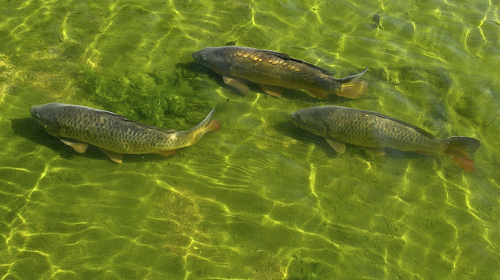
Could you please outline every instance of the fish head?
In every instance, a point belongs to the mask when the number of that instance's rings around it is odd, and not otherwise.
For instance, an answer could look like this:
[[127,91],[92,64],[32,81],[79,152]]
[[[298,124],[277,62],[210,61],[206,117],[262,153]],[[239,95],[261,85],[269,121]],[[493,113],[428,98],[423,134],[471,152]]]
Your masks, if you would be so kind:
[[322,116],[321,117],[322,112],[320,110],[316,110],[314,108],[310,108],[302,109],[292,113],[290,115],[294,123],[298,126],[317,135],[325,137],[327,132],[327,127]]
[[34,106],[30,108],[30,112],[32,117],[36,120],[43,126],[44,126],[47,131],[53,130],[59,127],[57,120],[58,109],[64,104],[56,103],[48,103],[50,104],[38,105]]
[[193,58],[199,63],[205,66],[210,68],[216,72],[220,74],[228,74],[230,65],[227,60],[227,56],[224,52],[224,48],[212,47],[208,47],[203,49],[192,54]]

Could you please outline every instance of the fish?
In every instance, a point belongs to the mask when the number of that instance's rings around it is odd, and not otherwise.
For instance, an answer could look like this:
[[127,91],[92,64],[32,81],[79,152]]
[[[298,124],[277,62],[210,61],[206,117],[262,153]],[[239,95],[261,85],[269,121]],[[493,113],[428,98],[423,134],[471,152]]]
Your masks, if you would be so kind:
[[479,140],[471,137],[455,136],[444,139],[439,139],[422,129],[397,119],[375,112],[337,106],[321,106],[302,109],[292,113],[291,118],[297,126],[324,138],[331,147],[340,154],[344,153],[346,148],[345,143],[363,147],[377,156],[384,155],[386,147],[402,151],[419,153],[427,155],[434,153],[445,153],[455,162],[466,171],[473,172],[476,167],[470,156],[482,145]]
[[177,149],[193,145],[207,132],[218,130],[221,126],[219,122],[211,119],[214,113],[214,107],[206,118],[194,127],[186,131],[169,130],[135,122],[115,113],[78,105],[58,103],[50,103],[42,105],[37,105],[30,108],[31,116],[42,125],[47,133],[56,137],[79,153],[84,153],[90,145],[96,146],[111,160],[116,163],[122,163],[123,154],[146,154],[153,153],[165,156],[173,155]]
[[250,81],[259,85],[264,92],[276,97],[282,97],[282,88],[295,89],[304,89],[319,98],[328,99],[329,93],[348,98],[356,98],[365,93],[368,84],[364,81],[360,81],[360,77],[369,69],[365,68],[361,73],[344,78],[336,78],[328,71],[304,61],[292,58],[288,54],[267,50],[262,50],[253,48],[236,46],[226,46],[224,47],[208,47],[193,53],[193,58],[199,63],[210,68],[217,73],[222,75],[224,83],[234,88],[243,94],[250,92],[246,81]]

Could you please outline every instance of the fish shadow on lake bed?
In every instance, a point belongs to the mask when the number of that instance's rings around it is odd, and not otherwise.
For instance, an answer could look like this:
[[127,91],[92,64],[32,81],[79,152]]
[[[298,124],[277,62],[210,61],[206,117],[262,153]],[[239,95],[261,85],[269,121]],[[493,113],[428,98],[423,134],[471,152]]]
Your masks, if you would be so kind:
[[[31,118],[22,118],[20,119],[12,119],[11,124],[14,134],[22,137],[38,145],[41,145],[51,149],[65,159],[72,159],[76,157],[85,157],[90,159],[110,161],[110,165],[117,165],[109,160],[104,153],[101,152],[97,147],[90,145],[86,152],[82,154],[78,153],[55,137],[45,132],[44,128],[35,120]],[[180,155],[174,155],[167,157],[151,154],[140,154],[138,155],[124,155],[124,163],[131,162],[150,162],[162,160],[167,160]]]
[[[22,137],[38,145],[41,145],[49,148],[56,152],[62,157],[68,159],[72,158],[76,153],[71,147],[67,146],[57,138],[45,132],[44,128],[35,120],[31,118],[24,118],[20,119],[12,119],[11,124],[14,134]],[[94,153],[88,153],[87,156],[88,157]],[[97,157],[94,154],[92,157]]]

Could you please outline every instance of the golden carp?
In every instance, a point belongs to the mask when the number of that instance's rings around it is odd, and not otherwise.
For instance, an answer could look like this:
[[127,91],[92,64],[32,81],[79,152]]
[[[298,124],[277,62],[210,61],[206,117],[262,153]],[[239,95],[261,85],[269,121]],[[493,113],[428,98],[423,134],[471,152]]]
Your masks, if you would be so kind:
[[224,83],[233,87],[245,95],[250,90],[245,83],[245,79],[259,85],[263,91],[273,96],[280,97],[282,88],[295,89],[304,89],[308,91],[319,98],[328,99],[328,94],[333,93],[337,95],[349,98],[355,98],[361,95],[365,92],[367,85],[365,81],[359,81],[360,77],[367,71],[367,68],[360,73],[352,76],[340,79],[333,77],[331,73],[326,70],[308,63],[304,61],[292,58],[283,53],[267,50],[261,50],[252,48],[235,46],[228,46],[224,47],[208,47],[196,52],[192,54],[196,61],[201,64],[210,68],[223,76]]
[[182,131],[168,130],[135,122],[114,113],[82,106],[57,103],[49,103],[49,104],[33,106],[30,110],[32,116],[44,127],[46,132],[56,137],[79,153],[84,153],[90,144],[96,146],[102,151],[114,162],[121,163],[123,154],[142,154],[153,153],[165,156],[175,153],[176,149],[193,145],[206,133],[220,128],[220,124],[216,121],[211,119],[214,108],[204,120],[190,130]]
[[461,167],[470,172],[474,171],[474,164],[470,156],[480,147],[480,141],[474,138],[457,136],[444,139],[437,139],[427,132],[408,123],[374,112],[336,106],[324,106],[303,109],[292,113],[291,118],[298,126],[319,136],[324,137],[331,147],[341,154],[345,151],[345,143],[351,144],[371,149],[379,155],[385,154],[385,147],[403,151],[417,152],[426,154],[443,152],[451,157]]

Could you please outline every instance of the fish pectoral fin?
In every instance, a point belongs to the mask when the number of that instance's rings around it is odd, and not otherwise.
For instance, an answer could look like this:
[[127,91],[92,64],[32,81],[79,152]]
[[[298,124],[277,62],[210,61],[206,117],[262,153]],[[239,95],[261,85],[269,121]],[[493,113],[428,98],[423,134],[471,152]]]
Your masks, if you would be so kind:
[[111,160],[116,163],[122,163],[123,155],[123,154],[118,153],[101,148],[99,149]]
[[167,150],[163,151],[156,152],[154,153],[165,157],[166,157],[176,153],[176,150]]
[[68,139],[59,138],[63,143],[73,148],[76,152],[81,153],[85,153],[89,145],[84,143],[72,141]]
[[234,88],[244,95],[248,94],[249,90],[249,88],[246,84],[245,85],[243,80],[235,78],[224,76],[223,75],[223,79],[224,83]]
[[363,150],[369,154],[374,157],[378,157],[383,156],[386,154],[386,151],[384,147],[380,147],[374,148],[363,147]]
[[327,142],[337,153],[342,154],[345,152],[346,148],[345,144],[339,141],[331,139],[326,139]]
[[275,86],[259,84],[260,88],[265,92],[270,95],[276,97],[280,97],[282,96],[282,92],[283,88]]

